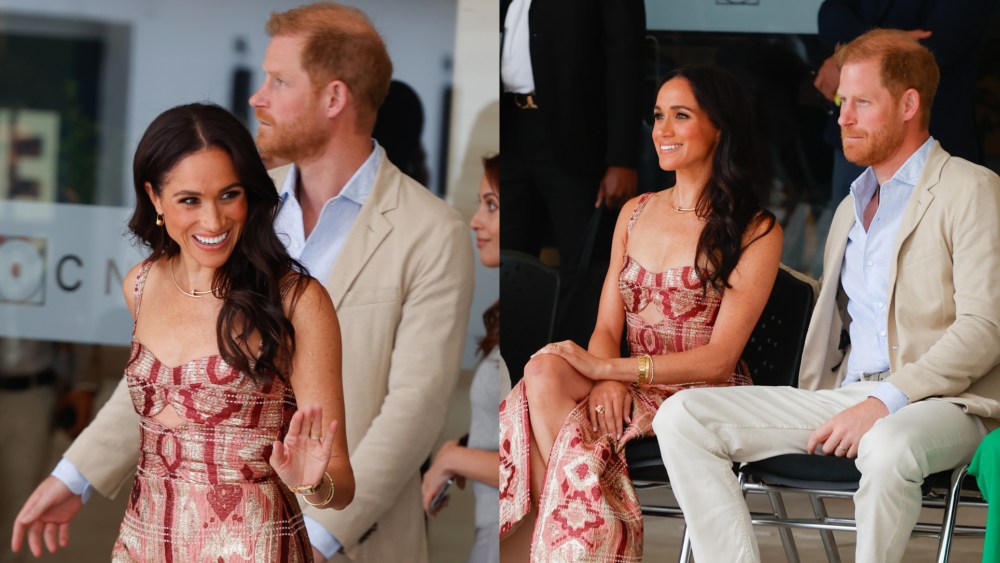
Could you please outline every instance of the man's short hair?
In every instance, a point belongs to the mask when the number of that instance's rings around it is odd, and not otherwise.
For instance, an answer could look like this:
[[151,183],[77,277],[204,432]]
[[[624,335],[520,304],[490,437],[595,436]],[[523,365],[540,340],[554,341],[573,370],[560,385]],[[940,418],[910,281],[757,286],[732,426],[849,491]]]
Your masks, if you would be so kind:
[[912,88],[918,92],[920,99],[920,123],[923,129],[928,129],[931,109],[940,78],[940,71],[933,54],[913,37],[901,30],[876,28],[862,35],[845,45],[838,45],[835,53],[838,64],[842,69],[845,64],[869,61],[877,61],[880,65],[880,76],[882,83],[896,100],[908,89]]
[[392,64],[382,38],[364,13],[355,8],[330,2],[318,2],[279,13],[274,11],[264,28],[270,37],[304,35],[306,39],[301,63],[315,88],[321,88],[334,79],[345,83],[360,106],[359,114],[363,125],[369,130],[373,127],[378,110],[388,92],[392,74]]

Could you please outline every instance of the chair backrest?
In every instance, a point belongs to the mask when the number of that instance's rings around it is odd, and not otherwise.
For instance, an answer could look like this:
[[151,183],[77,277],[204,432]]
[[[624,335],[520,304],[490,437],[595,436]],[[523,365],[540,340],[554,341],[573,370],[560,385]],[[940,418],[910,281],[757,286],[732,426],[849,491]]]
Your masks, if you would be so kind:
[[523,369],[531,354],[551,341],[556,314],[560,281],[558,271],[544,264],[535,257],[519,252],[503,250],[500,256],[500,268],[501,350],[510,372],[512,385],[516,385],[523,375]]
[[797,386],[798,376],[805,337],[815,300],[815,291],[813,285],[781,267],[767,302],[742,354],[742,359],[747,363],[754,385],[780,385]]

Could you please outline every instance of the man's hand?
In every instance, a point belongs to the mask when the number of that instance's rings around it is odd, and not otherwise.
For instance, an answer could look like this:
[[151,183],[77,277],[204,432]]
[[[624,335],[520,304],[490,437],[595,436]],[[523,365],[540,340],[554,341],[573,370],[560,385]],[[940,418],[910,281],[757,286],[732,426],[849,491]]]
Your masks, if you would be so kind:
[[810,453],[816,453],[817,446],[822,443],[822,450],[824,454],[840,457],[856,458],[860,440],[876,421],[888,415],[888,408],[878,398],[870,397],[864,401],[837,414],[810,435],[806,450]]
[[816,74],[814,85],[819,92],[829,101],[833,102],[839,86],[840,74],[840,70],[834,56],[830,56],[824,62]]
[[56,553],[58,549],[68,547],[70,523],[83,505],[81,496],[74,493],[61,481],[55,477],[49,476],[37,487],[28,499],[15,520],[11,545],[13,551],[18,552],[23,544],[24,535],[27,534],[29,548],[35,557],[41,557],[43,536],[45,545],[51,553]]
[[595,206],[596,209],[603,204],[612,209],[619,209],[631,198],[635,196],[637,189],[637,174],[635,169],[631,168],[615,166],[609,166],[601,182]]

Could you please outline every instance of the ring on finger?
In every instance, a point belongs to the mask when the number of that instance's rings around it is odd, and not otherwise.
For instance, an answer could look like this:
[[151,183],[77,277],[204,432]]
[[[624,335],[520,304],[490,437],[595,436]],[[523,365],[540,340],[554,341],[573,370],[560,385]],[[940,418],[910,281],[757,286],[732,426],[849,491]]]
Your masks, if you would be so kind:
[[311,439],[318,441],[322,441],[322,435],[318,433],[312,433],[310,436]]
[[603,405],[597,405],[595,408],[595,412],[599,414],[603,414],[605,411],[605,406]]
[[836,449],[839,451],[848,451],[849,449],[849,448],[844,446],[840,446]]

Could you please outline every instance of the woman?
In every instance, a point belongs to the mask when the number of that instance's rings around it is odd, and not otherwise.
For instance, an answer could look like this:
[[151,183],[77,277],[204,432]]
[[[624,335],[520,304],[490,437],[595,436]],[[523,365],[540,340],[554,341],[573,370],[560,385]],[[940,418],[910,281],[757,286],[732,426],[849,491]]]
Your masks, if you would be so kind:
[[[734,77],[709,66],[677,69],[660,88],[654,110],[653,141],[661,168],[676,171],[676,184],[670,189],[634,198],[623,207],[613,238],[611,263],[602,291],[597,322],[587,351],[569,341],[545,345],[526,366],[525,376],[501,405],[500,498],[502,558],[517,561],[531,560],[640,561],[642,548],[642,518],[623,454],[626,441],[649,433],[653,414],[666,397],[685,387],[750,384],[740,355],[770,293],[780,260],[782,233],[772,214],[760,208],[754,196],[758,181],[751,108]],[[626,328],[630,357],[619,358],[622,329]]]
[[[509,377],[502,381],[499,346],[499,301],[485,311],[483,318],[487,335],[479,342],[479,350],[483,358],[476,370],[470,389],[472,416],[467,445],[456,439],[445,442],[423,478],[422,488],[423,506],[428,515],[435,516],[444,505],[442,494],[450,483],[455,481],[464,488],[465,479],[472,479],[476,504],[475,513],[476,535],[467,563],[497,563],[499,559],[497,528],[498,502],[498,438],[497,409],[500,398],[499,387],[507,391],[510,387]],[[481,263],[488,268],[497,268],[500,262],[499,251],[500,224],[499,215],[499,155],[483,159],[484,171],[479,190],[479,206],[470,224],[476,234]]]
[[132,353],[124,374],[140,421],[141,454],[137,474],[112,561],[312,561],[312,554],[295,493],[316,507],[341,509],[351,501],[355,489],[343,428],[336,422],[343,419],[339,325],[331,301],[324,288],[289,257],[271,227],[279,199],[248,132],[232,115],[217,106],[194,104],[172,108],[154,119],[138,145],[133,164],[136,207],[128,225],[134,236],[151,250],[148,258],[128,272],[122,288],[134,318]]

